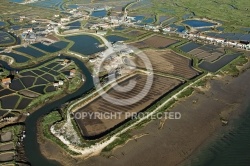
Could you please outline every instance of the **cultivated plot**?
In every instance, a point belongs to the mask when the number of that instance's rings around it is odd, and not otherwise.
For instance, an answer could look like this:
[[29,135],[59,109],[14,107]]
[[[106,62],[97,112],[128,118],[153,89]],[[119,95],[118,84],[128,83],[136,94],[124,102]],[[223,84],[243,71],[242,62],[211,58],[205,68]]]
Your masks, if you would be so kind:
[[[152,64],[153,70],[159,72],[173,75],[182,77],[188,79],[190,79],[200,74],[192,67],[191,60],[176,53],[172,51],[168,50],[168,51],[155,50],[149,49],[151,50],[145,50],[144,52],[147,56]],[[134,60],[138,68],[145,68],[145,65],[140,58],[136,57]]]
[[[145,95],[142,99],[135,103],[131,105],[124,106],[120,106],[115,103],[111,103],[105,100],[101,97],[98,98],[84,107],[79,109],[77,112],[79,113],[86,112],[91,113],[89,112],[108,113],[122,113],[121,118],[109,119],[92,119],[89,117],[82,119],[76,119],[77,124],[83,136],[86,137],[97,136],[109,131],[121,123],[126,120],[125,112],[133,112],[137,113],[143,110],[150,105],[155,101],[182,83],[177,80],[165,77],[158,76],[154,76],[153,84],[149,91],[149,93]],[[122,99],[130,99],[136,96],[136,100],[142,96],[137,96],[142,90],[144,87],[147,77],[148,76],[139,74],[135,76],[124,81],[118,84],[121,86],[125,86],[128,85],[129,81],[136,81],[136,85],[130,91],[126,92],[120,92],[113,89],[109,90],[107,94],[117,99],[120,99],[120,104],[124,104]]]
[[145,31],[135,30],[133,30],[128,32],[125,34],[131,37],[137,37],[142,35],[146,33]]
[[160,36],[155,35],[153,36],[152,36],[142,41],[137,42],[133,43],[130,44],[133,46],[139,48],[152,48],[161,49],[166,48],[173,44],[177,43],[178,41],[173,39],[167,38]]

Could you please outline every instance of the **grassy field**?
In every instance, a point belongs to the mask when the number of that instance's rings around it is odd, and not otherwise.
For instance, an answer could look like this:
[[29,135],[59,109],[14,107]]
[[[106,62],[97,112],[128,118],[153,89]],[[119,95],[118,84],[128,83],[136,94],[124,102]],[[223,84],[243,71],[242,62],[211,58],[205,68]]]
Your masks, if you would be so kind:
[[240,73],[239,67],[243,66],[245,64],[249,61],[249,58],[243,55],[241,56],[240,56],[231,63],[224,67],[221,72],[232,76],[238,76]]
[[176,17],[181,20],[189,14],[193,15],[196,17],[205,17],[210,19],[219,20],[223,21],[226,25],[241,26],[250,26],[250,19],[248,10],[250,9],[250,4],[248,1],[238,0],[240,1],[228,0],[216,0],[212,1],[202,0],[168,0],[170,1],[164,0],[152,0],[151,6],[136,9],[137,14],[141,12],[147,13],[151,12],[152,14],[161,15],[165,15],[171,17]]
[[10,0],[1,0],[0,3],[0,17],[7,19],[14,17],[20,18],[19,17],[19,16],[34,17],[36,16],[46,18],[51,18],[53,15],[58,13],[58,11],[50,10],[50,12],[48,12],[48,10],[44,8],[25,5],[20,4],[16,3],[12,3],[8,1]]

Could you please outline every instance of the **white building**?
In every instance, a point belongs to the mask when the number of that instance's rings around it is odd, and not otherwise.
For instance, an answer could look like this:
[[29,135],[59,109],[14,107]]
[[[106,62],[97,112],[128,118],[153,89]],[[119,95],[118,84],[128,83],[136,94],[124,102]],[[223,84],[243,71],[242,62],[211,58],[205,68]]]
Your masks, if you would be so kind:
[[58,87],[59,85],[59,83],[58,82],[54,82],[53,85],[54,87]]
[[97,31],[97,34],[103,36],[105,36],[107,33],[107,31]]
[[33,32],[33,28],[30,28],[26,31],[29,32]]
[[211,37],[208,37],[205,39],[211,42],[213,42],[215,39]]
[[171,30],[171,28],[169,27],[164,28],[162,29],[164,33],[165,32],[170,32]]
[[202,35],[201,34],[199,38],[204,40],[208,37]]
[[66,22],[70,21],[70,20],[69,16],[68,18],[61,18],[61,22]]
[[61,79],[58,83],[60,87],[61,86],[65,84],[64,83]]
[[225,39],[217,38],[213,39],[218,43],[224,43]]
[[248,50],[250,50],[250,44],[248,44],[244,47]]

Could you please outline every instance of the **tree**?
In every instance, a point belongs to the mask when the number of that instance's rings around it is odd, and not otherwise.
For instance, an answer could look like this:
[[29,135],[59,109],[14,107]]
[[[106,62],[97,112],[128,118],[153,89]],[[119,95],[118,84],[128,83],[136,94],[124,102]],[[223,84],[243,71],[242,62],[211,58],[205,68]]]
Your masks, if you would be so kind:
[[58,28],[58,31],[60,34],[63,33],[64,30],[60,28]]
[[109,10],[107,14],[107,16],[110,16],[111,15],[111,11]]

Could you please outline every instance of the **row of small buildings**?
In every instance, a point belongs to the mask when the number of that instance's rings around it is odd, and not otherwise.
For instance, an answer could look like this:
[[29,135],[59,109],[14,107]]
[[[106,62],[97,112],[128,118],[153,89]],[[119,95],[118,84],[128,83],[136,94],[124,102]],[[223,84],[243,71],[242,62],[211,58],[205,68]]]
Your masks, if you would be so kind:
[[[55,88],[62,87],[64,85],[64,81],[62,80],[58,80],[60,81],[55,81],[53,84],[53,85]],[[75,70],[77,69],[71,69],[69,73],[68,78],[72,78],[75,77],[77,71]]]
[[249,41],[232,41],[221,38],[219,38],[208,36],[204,34],[196,33],[197,34],[193,33],[187,33],[179,35],[184,38],[187,38],[193,40],[201,40],[207,42],[211,44],[217,44],[230,47],[234,47],[242,49],[250,50],[250,45]]

